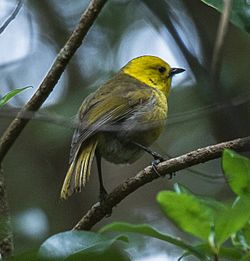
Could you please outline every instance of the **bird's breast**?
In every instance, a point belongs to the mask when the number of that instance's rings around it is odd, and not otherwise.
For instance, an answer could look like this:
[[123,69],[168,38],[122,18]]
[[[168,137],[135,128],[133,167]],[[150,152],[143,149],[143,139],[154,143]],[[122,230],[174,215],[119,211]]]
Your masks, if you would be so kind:
[[128,118],[120,122],[115,126],[113,131],[101,132],[98,135],[98,149],[104,158],[109,161],[118,164],[132,163],[138,159],[143,152],[140,148],[133,144],[133,142],[136,142],[147,147],[151,145],[160,135],[164,127],[166,121],[167,113],[167,102],[166,98],[164,94],[157,90],[156,90],[149,104],[144,107],[142,106],[139,110],[135,112]]

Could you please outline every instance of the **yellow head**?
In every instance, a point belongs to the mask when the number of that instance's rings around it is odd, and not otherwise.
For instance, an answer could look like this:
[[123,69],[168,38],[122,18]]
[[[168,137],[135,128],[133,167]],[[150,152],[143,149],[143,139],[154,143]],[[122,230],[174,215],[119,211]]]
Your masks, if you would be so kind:
[[179,68],[171,68],[166,62],[159,58],[154,56],[142,56],[136,58],[132,60],[125,66],[121,69],[124,73],[129,75],[146,84],[151,87],[161,90],[166,96],[168,96],[171,84],[171,80],[173,75],[174,75],[182,72],[186,70]]

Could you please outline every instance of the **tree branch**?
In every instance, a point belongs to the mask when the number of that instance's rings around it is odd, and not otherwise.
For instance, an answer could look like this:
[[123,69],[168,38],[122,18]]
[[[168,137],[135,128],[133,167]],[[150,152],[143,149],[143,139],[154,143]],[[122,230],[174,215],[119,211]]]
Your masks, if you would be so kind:
[[220,68],[221,66],[223,51],[223,46],[225,41],[225,37],[228,30],[229,21],[232,4],[232,0],[224,0],[224,8],[221,17],[218,29],[215,45],[213,53],[212,63],[211,67],[212,79],[213,79],[215,88],[219,81]]
[[[78,24],[66,43],[57,56],[52,66],[39,87],[33,96],[17,115],[17,116],[12,122],[2,136],[0,140],[0,165],[5,156],[30,119],[24,118],[27,112],[35,111],[39,109],[52,91],[73,55],[81,44],[88,31],[94,22],[107,0],[92,0],[86,10],[82,15]],[[2,170],[1,169],[0,178],[0,216],[1,220],[0,247],[0,252],[1,256],[5,257],[11,254],[13,250],[13,244],[12,233],[9,225],[10,219],[9,220],[8,202],[6,196],[6,192]],[[13,13],[0,29],[2,32],[15,17],[20,9],[22,1],[19,1],[19,4]]]
[[[73,229],[76,230],[90,230],[92,227],[106,216],[110,214],[112,210],[112,208],[133,192],[144,185],[160,177],[153,171],[150,165],[143,170],[139,172],[136,176],[129,178],[121,184],[114,189],[101,204],[99,202],[92,206],[92,207],[75,226]],[[210,160],[215,159],[220,157],[222,152],[226,148],[233,149],[239,151],[245,151],[250,149],[250,136],[246,137],[233,140],[202,148],[196,150],[183,155],[163,162],[158,165],[157,169],[159,173],[162,177],[180,170],[182,170],[191,166],[206,162]]]
[[22,119],[26,112],[30,111],[34,111],[38,110],[47,98],[52,91],[73,55],[81,44],[85,36],[97,17],[107,0],[92,0],[86,10],[82,15],[79,23],[73,32],[64,46],[60,51],[55,60],[51,68],[42,82],[38,89],[33,96],[18,114],[16,118],[12,122],[7,129],[3,135],[0,140],[0,162],[1,162],[16,139],[29,121],[29,119]]
[[19,0],[14,10],[10,16],[8,18],[3,24],[0,28],[0,34],[6,29],[11,22],[15,19],[21,8],[23,3],[23,0]]
[[12,254],[13,248],[13,237],[12,232],[10,226],[10,222],[9,207],[7,199],[6,190],[3,172],[1,165],[0,166],[0,219],[0,257],[4,258],[9,256]]

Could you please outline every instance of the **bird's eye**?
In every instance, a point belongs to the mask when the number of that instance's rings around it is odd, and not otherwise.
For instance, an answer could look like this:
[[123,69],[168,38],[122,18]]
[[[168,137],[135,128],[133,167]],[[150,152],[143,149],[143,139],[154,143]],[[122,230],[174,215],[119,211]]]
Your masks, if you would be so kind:
[[166,70],[166,68],[162,66],[158,68],[158,70],[160,73],[164,73]]

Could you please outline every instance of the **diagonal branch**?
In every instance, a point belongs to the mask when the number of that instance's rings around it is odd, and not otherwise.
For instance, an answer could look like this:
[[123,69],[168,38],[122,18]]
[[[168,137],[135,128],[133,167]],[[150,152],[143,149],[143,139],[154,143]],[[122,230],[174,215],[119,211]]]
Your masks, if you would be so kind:
[[9,205],[7,200],[7,196],[5,183],[4,179],[3,172],[1,165],[0,166],[0,225],[1,227],[0,232],[0,257],[6,258],[7,257],[11,255],[13,250],[13,237],[10,224],[10,220]]
[[225,38],[228,30],[229,25],[229,21],[232,5],[232,0],[224,0],[224,8],[221,17],[218,29],[215,45],[213,53],[211,69],[212,78],[214,82],[215,88],[219,81],[219,78],[222,60],[223,52],[223,47],[225,42]]
[[[17,115],[17,116],[12,122],[2,136],[0,140],[0,166],[4,157],[26,125],[31,120],[27,118],[23,118],[27,112],[36,111],[40,108],[51,92],[61,76],[70,60],[82,42],[88,31],[94,22],[107,0],[91,0],[90,4],[82,15],[78,24],[66,43],[57,56],[52,66],[39,87],[33,96]],[[11,255],[13,250],[13,246],[12,233],[9,227],[9,221],[8,202],[6,196],[6,191],[4,182],[2,169],[1,168],[0,177],[0,217],[2,221],[2,233],[0,233],[0,254],[4,257]],[[0,29],[0,32],[4,30],[10,22],[14,19],[21,7],[22,0],[20,0],[18,5],[13,13]]]
[[[160,177],[153,171],[150,165],[143,170],[139,172],[136,176],[129,178],[121,184],[114,189],[101,204],[99,202],[92,206],[92,207],[75,226],[73,229],[76,230],[89,230],[96,224],[106,216],[110,214],[112,210],[112,208],[133,192],[144,185]],[[222,152],[226,148],[233,149],[239,151],[245,151],[250,150],[250,136],[246,137],[233,140],[202,148],[196,150],[183,155],[163,162],[158,165],[157,169],[159,173],[162,177],[177,171],[185,169],[191,166],[206,162],[210,160],[215,159],[220,157]]]
[[0,140],[0,161],[1,163],[10,148],[24,128],[29,121],[29,119],[22,119],[26,112],[30,111],[34,111],[38,110],[47,98],[52,91],[62,74],[70,60],[78,48],[81,44],[88,31],[94,22],[107,0],[92,0],[84,13],[83,13],[77,26],[62,49],[61,49],[48,73],[37,90],[33,96],[18,114],[16,118],[12,122],[7,129],[3,135]]
[[0,28],[0,34],[6,29],[11,22],[15,19],[21,8],[23,3],[23,0],[19,0],[13,12],[12,13],[3,24]]

